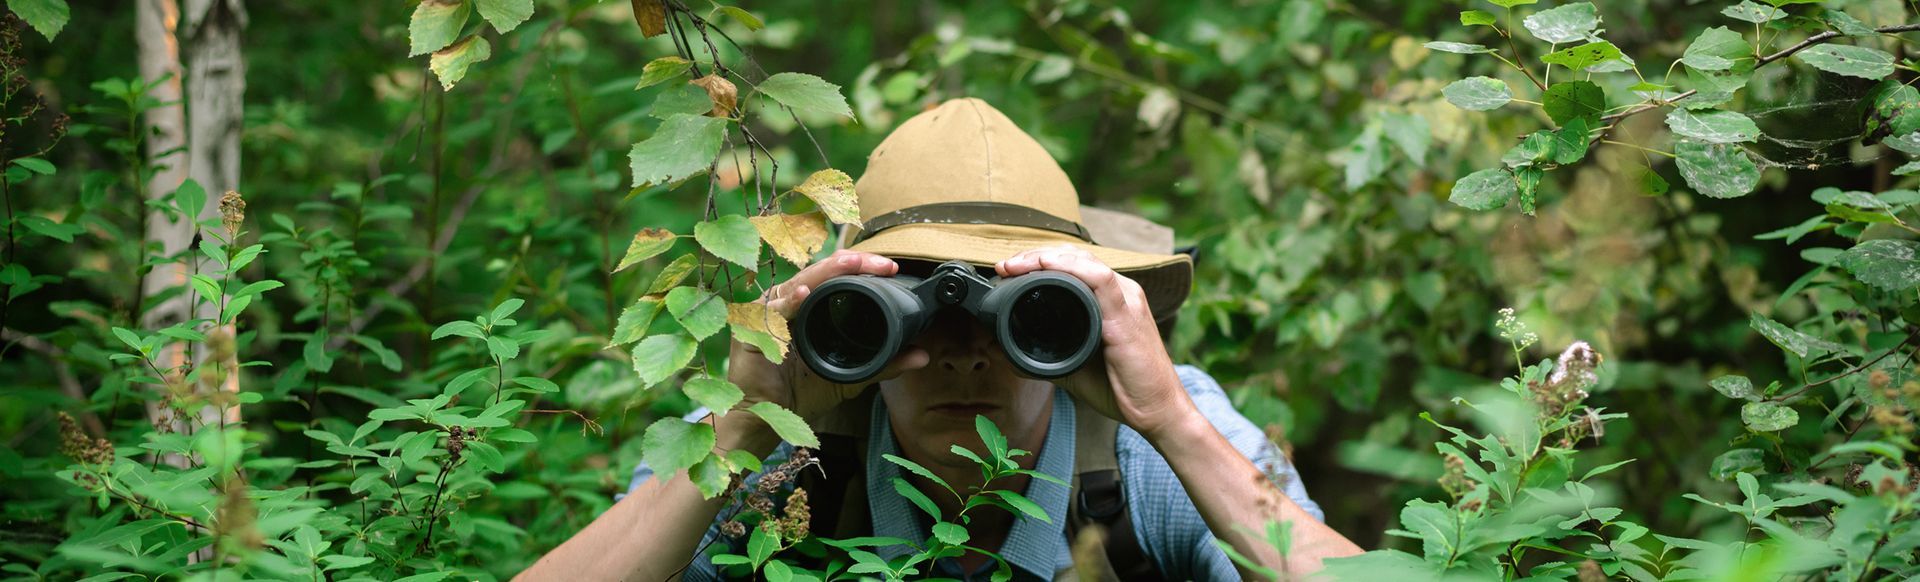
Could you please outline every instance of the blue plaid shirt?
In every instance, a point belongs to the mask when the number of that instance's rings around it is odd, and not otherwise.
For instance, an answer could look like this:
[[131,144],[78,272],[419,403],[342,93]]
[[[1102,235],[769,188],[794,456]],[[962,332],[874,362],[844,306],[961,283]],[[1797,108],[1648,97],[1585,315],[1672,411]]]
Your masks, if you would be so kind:
[[[1132,523],[1144,551],[1168,579],[1219,580],[1239,579],[1232,562],[1213,544],[1214,537],[1165,459],[1138,433],[1122,425],[1115,445]],[[1175,370],[1199,410],[1231,444],[1316,519],[1325,519],[1320,507],[1310,499],[1293,466],[1261,430],[1234,409],[1219,384],[1198,368],[1182,365]],[[1053,523],[1018,516],[999,552],[1012,566],[1017,580],[1050,580],[1073,565],[1064,528],[1071,499],[1069,488],[1035,478],[1023,493],[1047,512]],[[883,459],[882,454],[899,454],[882,399],[876,397],[869,427],[866,485],[873,535],[925,540],[931,525],[891,485],[892,478],[903,476],[901,468]],[[1074,466],[1075,407],[1066,390],[1056,388],[1051,420],[1043,448],[1037,452],[1037,470],[1071,483]],[[718,569],[705,559],[696,559],[684,574],[686,580],[719,580]],[[720,533],[721,518],[706,533],[703,543],[718,538],[726,553],[744,554],[744,539],[726,539]],[[944,577],[985,579],[985,572],[963,573],[952,560],[942,560],[931,574]],[[643,463],[635,470],[629,492],[651,478],[654,472]],[[766,460],[769,465],[779,463],[791,453],[791,445],[783,444]],[[878,555],[890,559],[909,553],[909,547],[877,548]],[[705,417],[705,409],[689,414],[690,421]]]

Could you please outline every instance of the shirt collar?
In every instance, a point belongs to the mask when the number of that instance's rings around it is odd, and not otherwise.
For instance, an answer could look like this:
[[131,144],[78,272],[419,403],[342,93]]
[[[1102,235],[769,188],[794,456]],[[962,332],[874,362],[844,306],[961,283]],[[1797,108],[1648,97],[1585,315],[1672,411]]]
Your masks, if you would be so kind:
[[[999,553],[1016,569],[1043,580],[1052,580],[1059,569],[1071,565],[1064,530],[1071,495],[1068,487],[1038,479],[1030,479],[1025,496],[1043,509],[1053,523],[1048,523],[1018,515]],[[883,455],[899,455],[899,446],[893,436],[883,398],[875,398],[869,425],[866,488],[874,535],[920,541],[928,538],[930,526],[920,511],[894,489],[892,479],[902,476],[900,467],[886,460]],[[1070,483],[1075,460],[1075,406],[1065,390],[1056,387],[1051,403],[1051,418],[1042,449],[1037,452],[1036,470]],[[894,546],[879,549],[876,553],[889,560],[909,554],[909,548]]]

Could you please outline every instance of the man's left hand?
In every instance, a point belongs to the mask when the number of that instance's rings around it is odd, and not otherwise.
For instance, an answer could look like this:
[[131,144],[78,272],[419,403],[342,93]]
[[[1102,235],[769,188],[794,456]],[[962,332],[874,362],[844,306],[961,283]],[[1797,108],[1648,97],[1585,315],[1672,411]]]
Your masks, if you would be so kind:
[[1198,413],[1177,375],[1157,329],[1143,289],[1137,282],[1113,270],[1088,251],[1068,244],[1027,250],[996,264],[996,272],[1003,277],[1014,277],[1042,269],[1063,272],[1083,281],[1093,293],[1100,309],[1102,349],[1098,357],[1060,382],[1077,398],[1150,438],[1161,429]]

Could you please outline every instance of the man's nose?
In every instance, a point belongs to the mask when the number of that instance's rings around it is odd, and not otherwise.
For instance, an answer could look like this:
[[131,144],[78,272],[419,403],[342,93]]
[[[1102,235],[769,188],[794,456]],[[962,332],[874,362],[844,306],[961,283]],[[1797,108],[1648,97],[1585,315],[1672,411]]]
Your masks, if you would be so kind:
[[990,350],[995,348],[990,340],[991,334],[963,314],[953,313],[943,313],[923,336],[922,348],[927,348],[937,369],[948,372],[981,372],[990,368]]

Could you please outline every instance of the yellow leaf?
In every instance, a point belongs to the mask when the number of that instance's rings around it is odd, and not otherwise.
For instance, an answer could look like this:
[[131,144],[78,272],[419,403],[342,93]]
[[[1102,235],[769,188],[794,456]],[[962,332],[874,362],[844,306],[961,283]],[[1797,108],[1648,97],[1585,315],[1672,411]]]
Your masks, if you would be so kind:
[[759,348],[770,360],[778,364],[787,353],[791,337],[787,322],[783,316],[761,303],[729,303],[727,307],[727,321],[736,339]]
[[775,253],[798,267],[805,267],[816,252],[822,248],[829,235],[823,216],[818,211],[804,214],[784,214],[768,216],[754,216],[749,219],[762,238],[771,246]]
[[645,38],[650,38],[666,33],[666,11],[662,0],[631,0],[634,15],[635,19]]
[[860,213],[852,179],[842,171],[831,169],[816,171],[794,190],[814,201],[833,223],[861,226]]
[[732,83],[719,74],[712,74],[700,78],[691,80],[691,84],[702,87],[707,93],[714,105],[709,115],[713,117],[730,118],[737,102],[737,87]]
[[699,264],[696,254],[690,253],[681,256],[670,263],[660,271],[646,292],[647,295],[663,294],[679,285],[692,273]]
[[658,228],[644,228],[635,234],[631,243],[622,259],[613,271],[617,273],[641,261],[657,256],[671,247],[676,237],[672,232]]

